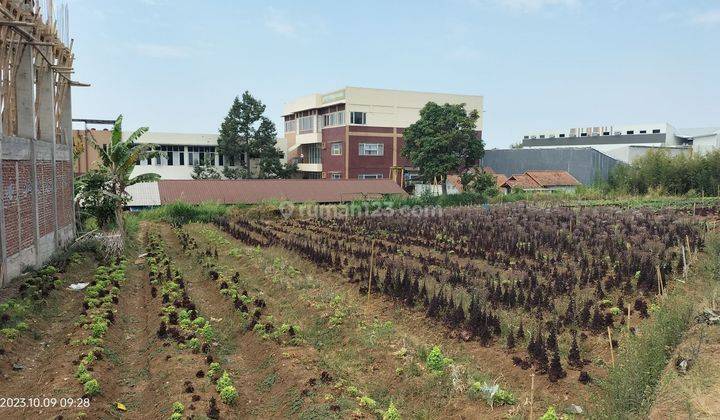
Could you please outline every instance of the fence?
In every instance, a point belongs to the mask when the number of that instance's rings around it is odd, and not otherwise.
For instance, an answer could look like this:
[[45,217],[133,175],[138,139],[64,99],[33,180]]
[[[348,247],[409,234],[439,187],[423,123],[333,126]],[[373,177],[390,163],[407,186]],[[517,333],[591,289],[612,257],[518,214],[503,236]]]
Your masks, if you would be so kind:
[[0,239],[1,247],[0,282],[4,285],[28,267],[41,265],[58,249],[71,240],[75,234],[73,195],[71,87],[78,84],[71,81],[73,55],[67,43],[68,14],[66,5],[59,8],[59,22],[54,18],[55,12],[52,0],[43,0],[41,5],[37,0],[0,0],[0,184],[2,188],[2,205],[0,209]]

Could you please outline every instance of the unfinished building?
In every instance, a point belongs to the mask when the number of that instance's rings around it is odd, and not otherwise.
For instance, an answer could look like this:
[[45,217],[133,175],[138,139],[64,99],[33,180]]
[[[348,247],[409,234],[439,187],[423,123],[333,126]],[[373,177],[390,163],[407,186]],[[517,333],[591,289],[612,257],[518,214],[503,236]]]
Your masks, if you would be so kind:
[[72,240],[75,234],[73,195],[71,87],[78,84],[71,80],[73,57],[68,35],[68,20],[67,5],[56,9],[52,0],[0,0],[0,116],[1,122],[0,151],[2,198],[0,209],[0,240],[1,246],[0,280],[3,285],[27,268],[40,266],[48,260],[54,252]]

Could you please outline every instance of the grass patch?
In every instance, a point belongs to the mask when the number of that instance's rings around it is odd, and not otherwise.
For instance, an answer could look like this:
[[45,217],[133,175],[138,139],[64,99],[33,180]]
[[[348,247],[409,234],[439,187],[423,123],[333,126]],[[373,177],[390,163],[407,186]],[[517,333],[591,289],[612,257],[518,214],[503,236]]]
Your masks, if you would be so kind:
[[642,324],[638,335],[630,336],[620,349],[615,367],[610,369],[608,376],[601,384],[602,395],[597,414],[605,418],[628,418],[645,415],[652,405],[660,378],[670,358],[689,326],[698,303],[720,279],[720,237],[714,236],[708,238],[704,263],[693,276],[688,279],[686,284],[674,287],[666,297],[660,301],[651,319]]
[[155,221],[163,221],[169,223],[174,226],[181,226],[190,222],[210,223],[227,213],[229,206],[211,202],[206,202],[194,205],[180,201],[174,203],[165,205],[151,209],[141,211],[132,215],[140,220]]

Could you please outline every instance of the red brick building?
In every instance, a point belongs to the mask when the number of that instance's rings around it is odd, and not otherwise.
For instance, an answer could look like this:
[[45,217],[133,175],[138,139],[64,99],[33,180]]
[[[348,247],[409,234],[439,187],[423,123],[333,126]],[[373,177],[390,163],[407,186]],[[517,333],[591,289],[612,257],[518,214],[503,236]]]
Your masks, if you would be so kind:
[[402,171],[407,179],[413,172],[412,164],[401,155],[403,144],[403,130],[418,119],[420,109],[429,102],[458,104],[464,102],[468,111],[477,110],[480,115],[476,126],[478,133],[482,134],[482,96],[418,92],[347,87],[340,90],[325,94],[315,94],[303,97],[286,104],[284,111],[284,130],[288,148],[288,159],[297,162],[302,178],[343,179],[394,179],[399,182],[398,174]]

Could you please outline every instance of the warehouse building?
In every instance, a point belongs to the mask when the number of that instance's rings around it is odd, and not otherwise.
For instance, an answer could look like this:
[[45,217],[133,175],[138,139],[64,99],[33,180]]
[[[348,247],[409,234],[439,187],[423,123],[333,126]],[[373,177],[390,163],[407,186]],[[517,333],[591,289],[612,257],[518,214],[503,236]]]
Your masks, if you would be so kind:
[[485,155],[481,161],[483,166],[492,168],[495,173],[508,175],[524,173],[528,171],[566,171],[582,184],[590,185],[599,180],[607,180],[610,170],[622,161],[611,157],[591,147],[560,147],[556,148],[491,149],[485,151]]

